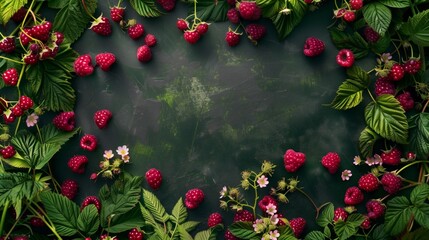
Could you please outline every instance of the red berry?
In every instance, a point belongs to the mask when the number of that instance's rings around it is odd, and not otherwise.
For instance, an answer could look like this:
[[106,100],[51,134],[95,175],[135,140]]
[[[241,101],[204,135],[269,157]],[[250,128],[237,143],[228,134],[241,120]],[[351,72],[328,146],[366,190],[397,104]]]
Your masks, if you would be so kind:
[[252,42],[256,43],[265,36],[266,32],[266,28],[264,25],[260,24],[250,24],[246,26],[245,30],[247,34],[249,39],[253,41]]
[[290,149],[289,149],[285,152],[284,157],[284,166],[287,172],[294,172],[298,170],[305,162],[306,161],[306,157],[304,153],[300,152],[295,152],[294,150]]
[[342,220],[342,221],[346,221],[347,217],[348,219],[348,214],[345,210],[344,208],[339,207],[334,210],[334,216],[333,221],[336,222]]
[[113,53],[105,52],[106,53],[101,53],[96,55],[95,60],[96,60],[96,64],[98,64],[103,71],[108,71],[113,63],[116,61],[116,58],[114,54]]
[[29,97],[24,95],[22,95],[19,99],[18,103],[19,105],[22,109],[24,111],[32,108],[34,104],[33,100]]
[[347,22],[354,22],[356,18],[355,14],[356,13],[352,11],[348,11],[346,10],[343,16],[343,19]]
[[375,200],[371,200],[366,203],[366,207],[368,214],[367,214],[370,219],[375,219],[379,218],[383,216],[385,211],[385,206],[379,201]]
[[184,31],[188,29],[189,29],[189,23],[184,19],[178,19],[176,23],[177,28],[180,30]]
[[68,179],[64,181],[61,186],[61,194],[72,200],[73,199],[74,199],[77,194],[78,190],[78,185],[77,181],[70,179]]
[[227,0],[228,5],[233,6],[235,6],[237,2],[237,0]]
[[334,152],[329,152],[323,157],[322,158],[321,162],[324,167],[328,170],[330,174],[332,174],[336,173],[340,166],[341,159],[340,158],[338,154]]
[[149,62],[152,58],[152,53],[150,47],[147,45],[141,45],[137,50],[137,59],[141,62]]
[[20,41],[23,46],[27,46],[32,40],[32,29],[28,28],[26,28],[22,30],[19,36]]
[[325,45],[323,41],[314,37],[311,37],[307,38],[304,45],[304,49],[303,51],[305,56],[312,57],[318,56],[319,55],[324,51],[325,47]]
[[114,237],[107,235],[109,234],[104,234],[100,236],[100,240],[119,240],[116,236],[112,236]]
[[87,206],[91,204],[94,204],[98,211],[99,213],[101,208],[101,203],[99,199],[95,196],[87,196],[83,201],[81,205],[81,211]]
[[406,91],[405,92],[397,96],[396,97],[396,98],[400,103],[403,109],[406,111],[412,110],[414,107],[414,100],[411,95],[410,92]]
[[351,67],[354,63],[354,55],[352,51],[348,49],[341,49],[338,53],[336,57],[336,61],[340,66],[345,67]]
[[341,8],[334,11],[334,17],[337,18],[342,18],[344,15],[346,11],[346,10],[345,8]]
[[309,4],[313,3],[313,0],[304,0],[305,3]]
[[16,68],[10,68],[3,72],[2,74],[2,78],[5,84],[9,86],[16,86],[17,82],[18,84],[19,74]]
[[195,30],[187,30],[185,31],[183,36],[186,41],[191,44],[195,44],[200,39],[201,35],[200,33]]
[[80,147],[85,150],[90,151],[94,151],[96,149],[97,145],[97,139],[94,135],[88,134],[87,134],[83,136],[80,141]]
[[107,109],[103,109],[95,112],[93,119],[95,123],[99,129],[103,129],[106,128],[109,122],[112,117],[112,113],[108,110]]
[[15,45],[15,41],[13,37],[4,37],[0,42],[0,51],[7,53],[10,53],[14,51],[16,46]]
[[8,124],[10,124],[14,122],[16,118],[13,114],[11,114],[8,116],[5,114],[3,114],[3,118],[5,123]]
[[19,117],[23,115],[24,113],[24,112],[20,106],[18,105],[20,104],[15,104],[17,105],[14,105],[11,109],[12,114],[16,117]]
[[257,20],[261,17],[262,11],[255,1],[242,1],[239,3],[238,10],[239,12],[241,17],[245,20],[251,20],[249,21]]
[[306,224],[306,220],[304,218],[300,217],[298,218],[294,218],[289,221],[290,227],[291,227],[296,238],[300,238],[300,237],[304,231]]
[[241,211],[237,211],[234,215],[233,222],[253,222],[255,220],[255,216],[250,211],[246,210],[239,210]]
[[101,15],[100,17],[93,21],[91,26],[90,29],[94,32],[100,35],[105,36],[109,36],[112,32],[111,25],[109,19]]
[[277,209],[278,204],[275,198],[271,197],[273,196],[266,195],[258,202],[258,206],[261,210],[262,212],[266,213],[267,209],[267,206],[270,204],[274,205],[276,208]]
[[165,11],[172,11],[174,9],[176,2],[176,0],[157,0],[157,1]]
[[29,240],[28,236],[24,235],[18,235],[16,236],[15,236],[11,239],[14,240]]
[[8,159],[13,157],[16,153],[16,152],[13,146],[11,145],[9,145],[5,147],[0,150],[0,153],[4,159]]
[[371,228],[371,223],[370,218],[366,215],[364,215],[365,219],[364,220],[361,224],[360,226],[361,228],[366,230]]
[[378,97],[379,96],[383,94],[389,94],[394,95],[396,91],[396,88],[394,82],[390,81],[388,77],[381,77],[377,79],[375,83],[375,93]]
[[240,40],[240,35],[242,35],[237,33],[230,30],[226,33],[226,35],[225,40],[230,47],[235,46],[239,44]]
[[128,234],[128,239],[131,240],[142,240],[143,238],[143,232],[139,231],[137,228],[133,228]]
[[52,121],[55,127],[61,130],[69,132],[75,129],[75,113],[72,111],[68,111],[70,112],[63,112],[54,117]]
[[421,60],[420,59],[412,58],[408,60],[403,64],[404,70],[405,72],[411,75],[413,75],[420,71],[422,64]]
[[362,8],[363,6],[363,0],[350,0],[349,3],[351,8],[355,10],[358,10]]
[[21,7],[18,11],[13,14],[11,18],[14,22],[19,23],[23,21],[25,17],[25,16],[27,13],[27,9],[25,7]]
[[144,39],[145,44],[150,47],[152,47],[156,45],[157,41],[156,37],[152,34],[147,34]]
[[74,70],[77,75],[82,77],[90,75],[93,73],[94,69],[92,65],[92,59],[90,55],[89,54],[85,54],[80,56],[74,61]]
[[385,165],[395,166],[400,164],[401,162],[401,155],[402,155],[401,151],[397,148],[396,149],[395,147],[388,150],[382,152],[380,156],[382,160],[382,164]]
[[379,185],[379,181],[377,177],[373,174],[371,172],[360,177],[359,181],[358,179],[358,184],[359,188],[367,192],[372,192],[378,189]]
[[125,10],[125,8],[119,6],[115,6],[110,8],[110,15],[111,19],[115,22],[120,22],[123,18]]
[[68,167],[75,173],[79,174],[83,174],[85,170],[85,168],[88,162],[88,158],[86,156],[82,155],[76,155],[72,157],[71,157],[68,162]]
[[45,21],[38,25],[34,25],[31,29],[31,33],[32,32],[31,36],[43,42],[46,42],[50,37],[50,32],[52,27],[52,23],[49,21]]
[[187,191],[187,192],[185,195],[185,206],[189,209],[194,209],[198,207],[204,199],[204,193],[201,189],[197,188],[195,188]]
[[402,185],[402,181],[400,177],[395,174],[390,172],[385,172],[387,173],[384,173],[381,179],[381,183],[383,187],[384,190],[390,194],[394,194],[397,192],[398,192]]
[[240,14],[238,10],[234,8],[230,8],[232,9],[229,9],[227,13],[227,17],[230,22],[234,24],[238,24],[240,21]]
[[220,213],[216,212],[211,214],[210,214],[208,218],[207,223],[209,228],[213,227],[219,224],[222,224],[223,220],[222,215]]
[[45,224],[41,218],[39,217],[34,216],[32,217],[31,217],[29,221],[30,225],[32,225],[34,227],[44,227],[45,225]]
[[405,72],[404,69],[401,64],[397,63],[395,63],[391,68],[389,74],[390,79],[394,80],[392,81],[397,81],[401,80],[404,76]]
[[374,43],[378,41],[380,37],[380,35],[372,28],[368,26],[366,27],[365,27],[363,32],[364,36],[365,39],[370,43]]
[[34,54],[30,52],[26,54],[23,57],[23,61],[28,65],[33,65],[37,63],[38,63],[39,59],[39,55],[38,54]]
[[238,238],[233,235],[228,228],[225,232],[224,236],[224,240],[238,240]]
[[407,160],[415,160],[416,158],[416,154],[413,152],[407,152],[406,156],[407,158]]
[[152,168],[145,173],[145,178],[148,184],[151,188],[155,190],[160,188],[162,181],[162,177],[161,173],[158,169]]
[[205,22],[202,22],[198,24],[196,28],[196,30],[200,35],[204,35],[208,30],[209,26],[210,25]]
[[139,23],[136,23],[132,25],[127,29],[129,37],[133,39],[134,40],[136,40],[141,37],[144,33],[144,29],[143,25]]
[[361,190],[357,187],[353,186],[354,187],[349,187],[346,191],[344,199],[345,204],[348,205],[355,205],[359,204],[364,200],[364,196]]

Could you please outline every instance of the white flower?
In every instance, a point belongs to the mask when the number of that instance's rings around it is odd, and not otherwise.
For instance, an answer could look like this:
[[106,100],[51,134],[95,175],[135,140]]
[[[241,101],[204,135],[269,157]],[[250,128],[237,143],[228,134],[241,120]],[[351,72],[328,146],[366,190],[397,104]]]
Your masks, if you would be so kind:
[[113,158],[114,156],[112,152],[112,150],[105,150],[103,156],[104,158],[109,159]]
[[39,116],[34,113],[33,113],[29,115],[28,114],[26,121],[27,128],[28,127],[32,127],[36,125],[38,121],[39,117]]
[[130,157],[129,155],[124,155],[126,156],[122,156],[122,161],[123,159],[124,163],[129,163]]
[[116,151],[119,155],[123,157],[129,154],[129,150],[127,146],[125,145],[121,146],[119,146]]
[[269,183],[267,176],[266,178],[265,175],[262,175],[259,179],[258,177],[257,183],[258,183],[260,188],[262,188],[266,187]]
[[271,231],[269,232],[270,238],[270,240],[277,240],[277,239],[280,235],[281,234],[277,231],[279,230],[273,230],[275,231]]
[[349,180],[352,175],[352,174],[351,170],[347,170],[347,169],[343,171],[341,175],[342,180],[345,181]]
[[220,198],[226,197],[227,193],[227,188],[225,185],[220,192]]
[[277,212],[276,205],[275,205],[271,203],[269,203],[266,207],[266,213],[271,214],[269,215],[273,215]]
[[353,164],[355,165],[359,165],[362,161],[360,157],[361,156],[356,156],[355,155]]

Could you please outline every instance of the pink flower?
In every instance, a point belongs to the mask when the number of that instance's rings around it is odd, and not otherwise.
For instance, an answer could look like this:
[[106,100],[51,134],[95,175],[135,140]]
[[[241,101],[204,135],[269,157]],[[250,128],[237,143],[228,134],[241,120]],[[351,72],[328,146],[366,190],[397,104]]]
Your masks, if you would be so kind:
[[119,146],[116,151],[119,155],[123,157],[129,154],[129,150],[127,146],[125,145],[121,146]]
[[341,175],[342,180],[345,181],[349,180],[352,175],[352,174],[351,170],[347,170],[347,169],[343,171]]
[[262,175],[262,176],[258,178],[257,183],[258,183],[260,188],[262,188],[266,187],[269,183],[267,176],[266,178],[265,175]]
[[39,116],[34,113],[33,113],[29,115],[28,114],[26,121],[27,128],[28,127],[32,127],[36,125],[38,121],[39,117]]
[[360,165],[360,164],[362,161],[360,157],[361,156],[356,156],[355,155],[353,164],[356,165]]
[[112,152],[112,150],[105,150],[103,156],[104,158],[109,159],[113,158],[114,156]]

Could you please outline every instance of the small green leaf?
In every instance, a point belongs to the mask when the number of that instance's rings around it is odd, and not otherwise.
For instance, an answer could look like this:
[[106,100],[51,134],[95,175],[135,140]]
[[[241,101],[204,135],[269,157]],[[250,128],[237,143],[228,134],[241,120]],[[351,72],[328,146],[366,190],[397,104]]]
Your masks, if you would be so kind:
[[414,217],[414,220],[421,226],[425,228],[429,228],[429,204],[425,203],[421,203],[416,205],[412,208],[412,213]]
[[391,239],[384,229],[384,224],[379,224],[381,225],[376,226],[372,232],[372,236],[373,240],[386,240]]
[[162,15],[162,13],[156,8],[155,1],[153,0],[131,0],[129,1],[132,7],[140,16],[147,17],[158,17]]
[[283,40],[292,32],[295,27],[299,25],[306,13],[308,6],[304,1],[296,0],[291,0],[285,2],[277,7],[281,10],[287,7],[292,11],[288,14],[285,14],[279,11],[274,15],[270,17],[277,31],[279,38]]
[[330,225],[324,227],[324,229],[323,234],[324,232],[325,236],[329,237],[330,238],[332,234],[329,226]]
[[4,24],[6,24],[15,13],[22,7],[27,3],[27,0],[2,0],[0,4],[1,22]]
[[332,29],[329,29],[330,36],[333,43],[338,49],[344,49],[344,48],[352,50],[356,59],[359,59],[364,57],[368,54],[369,50],[369,48],[368,44],[362,37],[358,32],[350,33],[346,33],[348,32],[341,31],[335,28],[330,28]]
[[230,231],[235,237],[245,239],[250,239],[258,235],[256,233],[253,229],[252,222],[243,222],[239,221],[239,222],[232,223],[229,228]]
[[137,226],[143,226],[145,222],[143,218],[142,213],[140,210],[139,206],[136,206],[136,207],[126,213],[115,215],[111,218],[111,222],[109,228],[109,232],[114,233],[118,233],[128,231]]
[[2,161],[13,167],[18,168],[31,168],[30,164],[19,155],[19,153],[16,153],[12,158],[6,159],[2,159]]
[[304,240],[321,240],[325,239],[325,236],[323,232],[317,231],[312,231],[310,232],[306,235],[306,236]]
[[72,137],[77,133],[79,132],[80,128],[76,128],[73,130],[69,132],[62,131],[57,128],[52,124],[48,124],[46,125],[40,129],[41,137],[43,141],[43,143],[50,144],[55,144],[60,145],[60,146],[64,144]]
[[262,16],[266,18],[270,18],[273,16],[277,15],[282,9],[281,7],[283,6],[282,2],[277,0],[256,0],[257,5],[262,9]]
[[39,181],[35,181],[31,175],[24,173],[14,173],[7,172],[3,173],[0,173],[0,206],[4,206],[6,201],[12,202],[14,205],[18,204],[23,200],[32,201],[35,196],[45,188],[45,183]]
[[379,0],[379,2],[389,7],[396,8],[405,8],[410,6],[410,0]]
[[339,240],[345,240],[357,233],[358,229],[358,227],[356,227],[354,223],[349,222],[347,218],[347,221],[338,221],[334,226],[334,230],[337,235],[339,238]]
[[164,208],[159,200],[154,194],[149,191],[143,189],[143,201],[145,206],[151,213],[154,216],[155,220],[162,222],[166,222],[167,221],[169,217]]
[[68,1],[58,0],[48,0],[48,7],[51,8],[56,9],[60,9],[64,7],[68,4]]
[[361,226],[362,222],[366,219],[365,218],[362,214],[354,213],[350,215],[349,215],[347,219],[348,224],[350,224],[354,226],[354,227],[358,227]]
[[409,118],[410,141],[409,145],[411,149],[410,150],[416,153],[418,158],[423,158],[429,155],[429,145],[427,144],[429,141],[429,113],[424,112]]
[[278,228],[280,235],[281,236],[277,239],[280,240],[297,240],[291,227],[287,225],[283,226],[281,226]]
[[192,236],[180,225],[179,224],[177,228],[178,228],[179,235],[181,240],[193,240]]
[[410,200],[412,204],[417,205],[424,203],[427,198],[428,200],[429,194],[429,185],[424,183],[415,187],[412,191],[410,195]]
[[150,210],[146,209],[140,202],[139,206],[140,204],[140,209],[142,213],[142,215],[145,220],[146,224],[148,224],[152,226],[152,227],[156,227],[157,226],[157,222],[156,221],[152,215],[149,211]]
[[382,4],[383,3],[375,2],[371,2],[367,4],[366,3],[362,10],[364,18],[370,27],[371,27],[383,37],[388,28],[391,22],[392,18],[392,14],[389,8]]
[[409,28],[410,34],[410,38],[415,44],[427,47],[429,46],[429,9],[428,9],[417,14],[410,18],[408,21],[410,29]]
[[181,224],[184,229],[189,232],[195,229],[199,224],[199,222],[195,221],[188,221],[186,222],[185,222]]
[[[217,0],[219,1],[207,0],[198,0],[197,9],[197,16],[203,21],[208,21],[217,22],[226,21],[227,19],[227,12],[229,8],[227,1]],[[193,4],[191,4],[192,6],[190,10],[193,14],[194,9],[193,8]]]
[[172,215],[179,224],[183,223],[186,220],[188,216],[187,210],[183,203],[183,202],[182,198],[180,198],[175,205],[172,210]]
[[82,210],[78,217],[77,222],[77,226],[79,230],[80,231],[84,233],[89,236],[95,234],[99,227],[100,223],[98,215],[98,211],[94,204],[90,204]]
[[331,203],[330,203],[324,207],[321,213],[321,214],[316,221],[319,226],[324,227],[328,226],[333,220],[334,216],[334,205]]
[[404,196],[399,196],[392,199],[387,202],[387,209],[385,215],[385,226],[384,231],[388,233],[393,236],[400,234],[406,227],[412,215],[411,207],[409,200]]
[[380,137],[375,131],[368,127],[365,127],[361,133],[359,137],[359,148],[360,152],[365,159],[368,157],[373,156],[373,149],[376,142],[376,141],[380,139]]
[[194,240],[216,240],[216,231],[215,231],[212,229],[207,229],[202,231],[201,231],[196,234],[194,238]]
[[389,50],[387,50],[391,45],[391,39],[390,35],[386,34],[384,36],[380,37],[378,41],[375,43],[370,45],[371,50],[375,53],[382,54]]

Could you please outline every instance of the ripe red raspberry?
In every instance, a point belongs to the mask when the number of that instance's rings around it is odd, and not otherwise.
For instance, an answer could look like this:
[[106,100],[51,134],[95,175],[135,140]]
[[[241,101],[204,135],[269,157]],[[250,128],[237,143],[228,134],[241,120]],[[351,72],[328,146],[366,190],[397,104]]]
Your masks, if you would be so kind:
[[27,46],[32,40],[32,29],[30,28],[26,28],[22,30],[19,36],[20,41],[23,46]]
[[145,178],[149,186],[154,190],[159,189],[162,183],[162,177],[161,173],[158,169],[154,168],[150,168],[145,174]]
[[85,150],[90,151],[94,151],[96,149],[97,145],[97,139],[94,135],[88,134],[87,134],[83,136],[80,141],[80,147]]
[[88,158],[86,156],[82,155],[76,155],[72,157],[71,157],[68,162],[68,167],[75,173],[79,174],[83,174],[85,170],[85,168],[88,162]]
[[34,104],[33,100],[29,97],[24,95],[22,95],[19,99],[18,103],[19,105],[22,109],[24,111],[32,108]]
[[291,227],[296,238],[300,238],[300,237],[304,231],[306,224],[306,220],[304,218],[300,217],[298,218],[294,218],[289,221],[290,227]]
[[15,43],[15,41],[13,37],[4,37],[0,42],[0,51],[7,53],[10,53],[14,51],[16,46]]
[[414,107],[414,100],[411,95],[410,92],[406,91],[401,94],[397,96],[396,97],[396,98],[400,103],[403,109],[406,111],[412,110]]
[[101,53],[96,55],[95,60],[96,60],[96,64],[98,64],[103,71],[109,71],[112,64],[115,63],[116,59],[115,55],[113,53],[105,52],[106,53]]
[[69,132],[73,130],[75,127],[75,113],[72,111],[68,111],[70,112],[62,112],[53,118],[53,121],[52,121],[55,127],[61,130]]
[[99,213],[101,208],[101,203],[99,199],[95,196],[87,196],[83,201],[81,205],[81,211],[87,206],[91,204],[94,204],[98,211]]
[[325,45],[323,41],[314,37],[311,37],[307,38],[304,45],[304,49],[303,51],[304,55],[310,57],[314,57],[319,55],[324,51],[325,47]]
[[348,49],[341,49],[338,53],[336,57],[336,61],[340,66],[345,67],[347,68],[352,66],[354,63],[354,55],[352,51]]
[[321,162],[324,167],[328,170],[330,174],[332,174],[336,173],[340,166],[341,159],[340,159],[339,155],[335,152],[330,152],[323,156]]
[[143,25],[139,23],[135,23],[128,27],[128,30],[127,30],[129,37],[133,39],[134,40],[136,40],[141,37],[144,33],[144,27]]
[[274,205],[276,208],[277,210],[278,204],[276,200],[276,199],[269,195],[265,195],[258,203],[258,206],[261,210],[262,212],[266,213],[267,209],[267,206],[270,204]]
[[260,24],[250,24],[246,26],[245,30],[247,34],[249,39],[253,41],[252,42],[256,44],[257,42],[265,36],[266,32],[266,28],[264,25]]
[[224,236],[224,240],[238,240],[238,238],[233,235],[228,228],[225,232]]
[[339,207],[334,210],[334,216],[333,221],[336,222],[340,221],[340,220],[344,221],[348,218],[348,214],[345,210],[344,208]]
[[45,21],[38,25],[34,25],[31,29],[32,34],[31,36],[43,42],[46,42],[50,37],[50,32],[52,28],[52,23],[49,21]]
[[95,123],[99,129],[103,129],[106,128],[109,122],[112,117],[112,113],[108,110],[107,109],[103,109],[95,112],[94,115],[93,119]]
[[176,2],[176,0],[157,0],[157,1],[165,11],[172,11],[174,9]]
[[16,152],[13,146],[11,145],[9,145],[5,147],[0,150],[0,153],[4,159],[8,159],[13,157],[16,153]]
[[45,224],[41,218],[39,217],[34,216],[32,217],[31,217],[29,221],[30,225],[34,226],[32,227],[36,227],[40,228],[45,226]]
[[355,10],[358,10],[362,8],[363,6],[363,0],[350,0],[349,3],[351,8]]
[[56,31],[52,33],[51,38],[52,42],[53,42],[57,45],[59,46],[64,40],[64,36],[65,37],[63,33]]
[[404,69],[405,72],[411,75],[413,75],[420,71],[422,64],[421,60],[419,59],[414,58],[410,58],[410,59],[406,61],[403,65]]
[[402,153],[401,152],[398,148],[395,147],[388,150],[382,152],[380,156],[382,160],[382,164],[385,165],[395,166],[400,164],[401,162],[401,157]]
[[211,214],[210,214],[208,218],[207,223],[209,228],[213,227],[219,224],[222,224],[223,220],[222,215],[220,213],[216,212]]
[[378,41],[380,37],[380,35],[372,28],[368,26],[366,28],[365,26],[363,33],[365,38],[367,42],[372,43],[374,43]]
[[379,218],[383,216],[385,211],[385,206],[379,201],[375,200],[371,200],[366,203],[367,214],[370,219],[375,219]]
[[92,65],[92,59],[90,55],[89,54],[85,54],[80,56],[74,61],[74,70],[76,74],[77,75],[82,77],[90,75],[93,73],[94,69]]
[[372,192],[378,189],[379,185],[379,181],[377,177],[373,174],[371,172],[360,177],[359,181],[358,179],[358,184],[359,188],[367,192]]
[[150,47],[152,47],[156,45],[157,41],[156,37],[152,34],[147,34],[144,39],[145,44]]
[[45,46],[41,51],[39,54],[39,58],[40,60],[44,60],[49,58],[53,58],[54,56],[53,51],[49,48]]
[[229,9],[227,13],[227,17],[230,22],[234,24],[238,24],[240,21],[240,14],[238,10],[234,8],[230,8],[232,9]]
[[393,81],[397,81],[401,80],[404,76],[405,72],[404,69],[401,64],[397,63],[395,63],[391,68],[389,74],[389,78],[393,80]]
[[286,220],[283,215],[284,214],[278,213],[277,215],[279,216],[277,216],[279,220],[278,225],[279,226],[285,226],[286,224],[285,222]]
[[100,35],[105,36],[109,36],[112,32],[110,21],[109,19],[100,15],[99,17],[92,22],[90,29],[94,32]]
[[39,59],[39,55],[37,54],[33,54],[30,52],[28,53],[23,56],[23,62],[24,60],[25,64],[30,65],[36,65],[34,64],[38,63]]
[[416,158],[416,154],[413,152],[407,152],[406,155],[407,160],[415,160]]
[[152,53],[150,47],[147,45],[141,45],[137,50],[137,59],[141,62],[149,62],[152,58]]
[[109,236],[108,234],[104,234],[100,236],[100,240],[119,240],[118,237],[114,236]]
[[195,188],[187,191],[187,192],[185,195],[185,206],[189,209],[194,209],[198,207],[204,199],[204,193],[201,189],[197,188]]
[[237,0],[227,0],[228,5],[231,6],[235,6],[237,2]]
[[78,190],[78,185],[77,181],[71,179],[67,179],[62,183],[61,188],[61,194],[72,200],[73,199],[74,199],[77,194]]
[[306,161],[306,157],[304,153],[300,152],[296,152],[292,149],[289,149],[285,152],[284,157],[284,166],[287,172],[294,172],[298,170],[305,162]]
[[395,174],[390,172],[385,172],[387,173],[384,173],[381,179],[381,183],[383,187],[384,190],[390,194],[394,194],[397,192],[398,192],[402,185],[402,181],[400,177]]
[[205,22],[202,22],[198,24],[196,28],[196,30],[200,35],[204,35],[208,30],[209,28],[209,24]]
[[27,13],[27,9],[25,7],[21,7],[18,11],[13,14],[11,18],[14,22],[19,23],[23,21],[25,17],[25,16]]
[[337,18],[343,18],[344,14],[345,14],[346,10],[345,8],[341,8],[334,11],[334,17]]
[[2,74],[2,78],[5,84],[5,85],[12,86],[16,86],[16,85],[18,82],[19,78],[19,74],[16,68],[10,68],[3,72]]
[[355,13],[356,12],[346,10],[343,16],[343,18],[345,21],[351,23],[349,22],[354,22],[356,18]]
[[195,30],[186,30],[183,35],[184,38],[188,43],[193,44],[197,43],[201,36],[201,34]]
[[381,77],[377,79],[375,83],[375,93],[378,97],[379,96],[383,94],[389,94],[394,95],[396,91],[396,88],[394,82],[390,81],[388,77]]
[[359,204],[364,200],[364,196],[362,192],[358,187],[354,186],[353,187],[349,187],[346,191],[344,199],[344,203],[347,205],[355,205]]
[[233,222],[253,222],[255,220],[255,216],[250,211],[246,210],[239,210],[241,211],[237,211],[234,215]]
[[240,36],[241,34],[235,32],[230,29],[226,34],[225,40],[229,46],[233,47],[234,46],[238,45],[240,41]]
[[115,6],[110,8],[110,15],[111,19],[115,22],[119,22],[123,19],[125,11],[125,8],[119,6]]
[[178,19],[176,23],[177,28],[180,30],[184,31],[188,29],[189,29],[189,23],[184,19]]
[[261,17],[262,12],[260,7],[259,7],[255,1],[241,1],[238,6],[238,10],[240,14],[240,15],[244,20],[248,20],[252,21],[257,20]]
[[11,109],[12,114],[16,117],[19,117],[23,115],[24,113],[24,112],[20,106],[18,105],[20,104],[15,104],[17,105],[14,105]]
[[11,114],[8,116],[5,114],[3,114],[3,119],[6,124],[10,124],[14,122],[16,118],[13,114]]
[[137,228],[133,228],[128,234],[128,239],[131,240],[142,240],[144,235],[143,236],[143,232],[138,230]]
[[371,228],[371,223],[370,218],[366,215],[364,215],[365,219],[364,220],[361,224],[360,226],[361,228],[366,230]]

